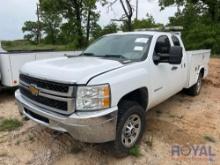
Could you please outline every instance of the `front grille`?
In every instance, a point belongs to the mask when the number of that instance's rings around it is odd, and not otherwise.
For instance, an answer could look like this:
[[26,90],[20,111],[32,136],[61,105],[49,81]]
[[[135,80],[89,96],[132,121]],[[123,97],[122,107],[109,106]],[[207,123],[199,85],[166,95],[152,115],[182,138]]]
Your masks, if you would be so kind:
[[35,84],[37,87],[53,91],[64,93],[68,93],[69,91],[69,85],[65,84],[64,84],[53,82],[48,81],[39,79],[37,78],[30,77],[26,75],[22,74],[20,76],[20,80],[28,84]]
[[26,89],[22,87],[20,87],[20,91],[22,94],[23,95],[32,100],[33,101],[34,101],[43,105],[48,106],[52,108],[54,108],[58,110],[67,111],[68,109],[68,103],[63,101],[55,100],[41,96],[38,95],[38,96],[33,95]]
[[49,119],[46,118],[35,113],[34,113],[31,111],[25,108],[24,107],[24,111],[32,117],[41,121],[46,122],[44,123],[49,123]]

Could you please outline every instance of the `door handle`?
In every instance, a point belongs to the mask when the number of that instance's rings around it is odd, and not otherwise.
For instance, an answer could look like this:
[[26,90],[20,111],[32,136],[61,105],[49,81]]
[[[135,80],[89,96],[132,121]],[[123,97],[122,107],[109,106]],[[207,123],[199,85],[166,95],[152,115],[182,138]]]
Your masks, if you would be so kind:
[[173,71],[178,69],[178,67],[176,66],[174,66],[170,69]]

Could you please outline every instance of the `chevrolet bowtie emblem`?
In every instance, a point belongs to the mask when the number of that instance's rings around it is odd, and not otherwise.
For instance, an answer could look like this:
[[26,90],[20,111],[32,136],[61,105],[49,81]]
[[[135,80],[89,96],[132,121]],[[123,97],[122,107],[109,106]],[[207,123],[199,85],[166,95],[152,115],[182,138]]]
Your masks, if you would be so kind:
[[37,96],[38,94],[39,96],[39,90],[36,85],[32,84],[29,86],[29,90],[32,94],[33,95]]

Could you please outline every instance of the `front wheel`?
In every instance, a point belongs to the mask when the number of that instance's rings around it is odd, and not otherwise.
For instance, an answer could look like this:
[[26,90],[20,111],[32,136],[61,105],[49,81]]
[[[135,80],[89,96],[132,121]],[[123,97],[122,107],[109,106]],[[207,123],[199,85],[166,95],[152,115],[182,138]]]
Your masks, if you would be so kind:
[[119,105],[119,111],[117,127],[116,138],[114,144],[115,152],[119,157],[124,156],[126,156],[131,148],[140,140],[143,134],[145,126],[145,112],[143,108],[141,106],[134,102],[130,101],[125,101]]

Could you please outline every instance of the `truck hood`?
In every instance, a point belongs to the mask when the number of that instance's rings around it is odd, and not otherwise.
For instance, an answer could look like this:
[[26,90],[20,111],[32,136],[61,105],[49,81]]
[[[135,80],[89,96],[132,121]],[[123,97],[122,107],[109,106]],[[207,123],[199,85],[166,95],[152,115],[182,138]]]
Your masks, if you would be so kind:
[[119,68],[123,66],[123,64],[117,61],[113,60],[104,59],[95,57],[75,57],[69,58],[65,57],[61,57],[61,58],[31,62],[26,64],[22,67],[20,72],[23,74],[50,81],[59,82],[70,84],[70,83],[85,84],[93,77],[99,74],[100,74]]

